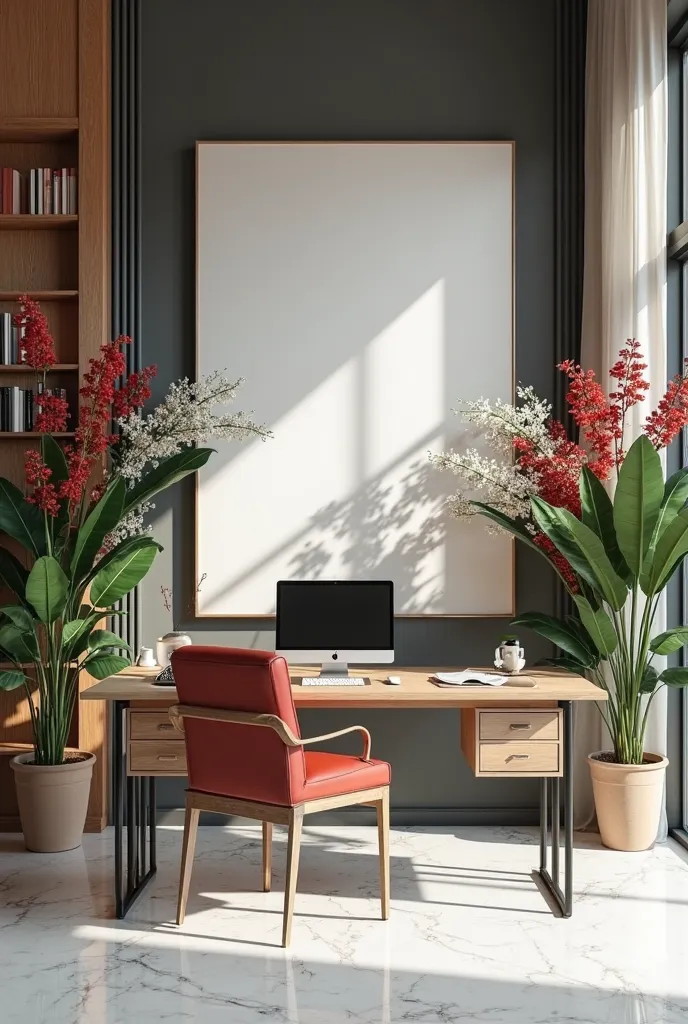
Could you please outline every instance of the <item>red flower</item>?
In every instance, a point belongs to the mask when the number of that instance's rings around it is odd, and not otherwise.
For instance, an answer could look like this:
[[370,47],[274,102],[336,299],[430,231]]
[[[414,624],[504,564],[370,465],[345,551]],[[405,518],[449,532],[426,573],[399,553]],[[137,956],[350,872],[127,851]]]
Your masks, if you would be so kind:
[[27,366],[39,370],[45,370],[57,362],[54,345],[54,341],[50,333],[45,315],[41,312],[39,304],[27,295],[22,295],[19,300],[21,312],[13,318],[14,323],[20,330],[20,351]]
[[644,431],[656,449],[660,449],[669,445],[688,423],[688,359],[686,362],[683,375],[678,374],[670,381],[666,393],[660,401],[656,410],[648,416],[645,424]]
[[67,400],[54,394],[48,390],[36,396],[36,403],[38,411],[34,425],[34,431],[46,433],[58,433],[66,431],[69,414],[69,408]]
[[562,425],[557,421],[550,421],[548,428],[551,437],[555,444],[555,450],[553,455],[544,456],[536,452],[531,442],[522,438],[514,439],[514,447],[517,453],[519,467],[530,472],[536,477],[538,495],[553,506],[566,508],[579,519],[581,514],[579,491],[579,477],[583,466],[587,460],[587,454],[581,447],[569,440]]
[[157,373],[157,365],[152,365],[144,368],[139,372],[134,372],[130,374],[125,384],[115,391],[113,402],[113,419],[119,419],[128,415],[131,411],[144,405],[151,396],[152,392],[149,386],[150,381]]
[[36,450],[30,450],[25,453],[25,472],[27,484],[34,488],[33,493],[27,497],[28,501],[55,518],[60,513],[60,505],[55,486],[50,481],[53,472],[43,463],[40,453]]
[[591,469],[601,479],[606,479],[614,465],[615,457],[613,447],[616,437],[618,412],[612,409],[593,371],[584,371],[581,367],[570,360],[566,360],[557,366],[568,376],[570,383],[566,398],[572,415],[577,425],[581,428],[592,453],[596,456],[596,460],[589,463]]

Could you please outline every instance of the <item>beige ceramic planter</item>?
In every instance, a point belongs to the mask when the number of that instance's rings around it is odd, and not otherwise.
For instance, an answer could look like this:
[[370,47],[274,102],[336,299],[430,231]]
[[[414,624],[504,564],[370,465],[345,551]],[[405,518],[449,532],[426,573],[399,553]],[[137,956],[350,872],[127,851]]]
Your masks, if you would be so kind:
[[668,759],[661,755],[646,752],[645,757],[650,763],[639,765],[628,765],[598,760],[594,753],[588,757],[592,780],[596,812],[601,838],[605,846],[619,851],[639,851],[649,849],[655,842],[659,826],[663,796],[665,775]]
[[[11,763],[14,774],[21,822],[27,848],[35,852],[49,853],[70,850],[80,846],[86,817],[92,772],[95,759],[93,754],[83,754],[84,760],[68,762],[62,765],[46,766],[33,764],[34,753],[15,756]],[[68,755],[82,753],[77,751],[67,751]]]

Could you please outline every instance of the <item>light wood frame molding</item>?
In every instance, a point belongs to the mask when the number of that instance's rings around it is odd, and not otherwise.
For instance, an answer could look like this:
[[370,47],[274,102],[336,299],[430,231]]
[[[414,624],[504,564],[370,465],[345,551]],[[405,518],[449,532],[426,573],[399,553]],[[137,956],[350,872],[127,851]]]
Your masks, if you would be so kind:
[[275,715],[217,709],[199,706],[177,704],[170,707],[168,713],[175,728],[184,733],[183,721],[185,717],[205,720],[270,728],[277,733],[281,740],[289,747],[301,747],[356,732],[363,736],[363,751],[359,759],[366,761],[370,761],[371,745],[371,736],[368,729],[360,725],[356,725],[315,737],[301,738],[295,735],[286,722]]

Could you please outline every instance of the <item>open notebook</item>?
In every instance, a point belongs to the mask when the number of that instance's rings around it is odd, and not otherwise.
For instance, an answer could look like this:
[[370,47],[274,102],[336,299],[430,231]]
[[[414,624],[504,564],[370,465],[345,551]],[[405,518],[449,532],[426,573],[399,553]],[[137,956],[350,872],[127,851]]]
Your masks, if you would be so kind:
[[500,686],[507,682],[508,676],[492,672],[484,672],[468,669],[457,672],[437,673],[430,677],[437,686],[472,686],[477,685]]

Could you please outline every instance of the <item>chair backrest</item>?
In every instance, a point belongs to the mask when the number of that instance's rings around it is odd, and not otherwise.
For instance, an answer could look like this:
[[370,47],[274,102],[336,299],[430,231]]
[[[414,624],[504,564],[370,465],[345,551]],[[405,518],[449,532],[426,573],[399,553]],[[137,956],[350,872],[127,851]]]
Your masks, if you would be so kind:
[[[291,793],[302,792],[305,779],[305,761],[302,747],[287,747],[272,729],[250,725],[185,718],[184,723],[190,789],[265,803],[287,806],[293,803]],[[219,647],[191,645],[175,650],[171,660],[180,703],[218,709],[276,715],[285,722],[296,736],[300,735],[286,660],[275,653]]]

